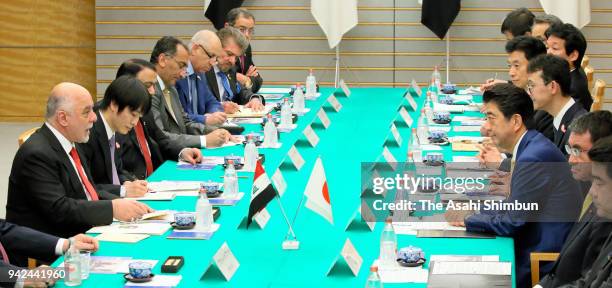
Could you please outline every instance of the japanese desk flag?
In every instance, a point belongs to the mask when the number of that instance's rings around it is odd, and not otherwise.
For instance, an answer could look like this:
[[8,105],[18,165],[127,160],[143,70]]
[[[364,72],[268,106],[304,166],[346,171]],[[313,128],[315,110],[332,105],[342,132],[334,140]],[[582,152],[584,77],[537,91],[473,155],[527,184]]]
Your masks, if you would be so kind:
[[333,216],[325,173],[320,156],[316,161],[305,190],[304,194],[307,198],[305,206],[326,219],[333,225]]

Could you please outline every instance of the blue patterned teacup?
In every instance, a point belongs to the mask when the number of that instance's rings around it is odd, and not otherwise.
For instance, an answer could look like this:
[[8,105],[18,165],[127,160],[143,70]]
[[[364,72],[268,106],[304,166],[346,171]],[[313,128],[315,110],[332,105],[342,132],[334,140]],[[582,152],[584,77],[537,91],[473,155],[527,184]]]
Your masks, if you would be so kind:
[[412,246],[407,246],[409,247],[404,247],[399,250],[398,253],[398,259],[400,259],[407,263],[415,263],[425,258],[425,255],[421,248]]
[[220,188],[220,183],[215,182],[211,181],[206,181],[208,182],[202,182],[200,185],[201,189],[205,189],[208,192],[215,192],[219,190]]
[[151,276],[152,272],[152,266],[150,263],[141,261],[136,261],[138,262],[133,262],[129,263],[129,273],[133,278],[140,279],[147,278]]
[[446,132],[441,130],[432,130],[430,133],[430,137],[434,142],[438,142],[444,140],[447,136]]
[[174,214],[174,221],[177,226],[182,226],[184,227],[192,225],[196,222],[196,217],[194,213],[186,212],[178,212]]
[[444,111],[437,111],[433,112],[433,120],[440,122],[449,122],[451,121],[450,112]]
[[444,160],[443,155],[442,153],[435,152],[431,152],[426,155],[426,161],[429,162],[433,163],[437,162],[441,162]]

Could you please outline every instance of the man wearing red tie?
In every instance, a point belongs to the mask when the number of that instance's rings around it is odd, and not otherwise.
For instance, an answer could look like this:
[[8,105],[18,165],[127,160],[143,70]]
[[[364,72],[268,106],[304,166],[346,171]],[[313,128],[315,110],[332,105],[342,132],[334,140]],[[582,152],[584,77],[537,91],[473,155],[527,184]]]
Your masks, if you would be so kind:
[[7,203],[7,220],[13,223],[31,228],[60,237],[67,237],[84,232],[94,226],[111,224],[114,218],[125,222],[136,219],[153,210],[146,205],[132,200],[118,198],[118,196],[103,190],[96,190],[84,159],[74,144],[88,142],[90,128],[96,120],[91,95],[84,87],[71,83],[61,83],[54,87],[48,99],[46,113],[46,123],[19,148],[14,159],[9,181],[9,187]]

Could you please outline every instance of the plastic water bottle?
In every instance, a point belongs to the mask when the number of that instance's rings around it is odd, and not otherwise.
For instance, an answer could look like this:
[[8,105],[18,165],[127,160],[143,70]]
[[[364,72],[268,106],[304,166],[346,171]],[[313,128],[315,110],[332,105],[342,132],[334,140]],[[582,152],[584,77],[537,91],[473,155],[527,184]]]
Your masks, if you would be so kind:
[[301,87],[299,83],[296,85],[296,89],[293,96],[293,109],[295,110],[296,114],[300,114],[303,113],[305,106],[305,98]]
[[415,163],[419,163],[422,162],[422,150],[421,146],[419,142],[419,138],[417,134],[417,129],[413,127],[411,137],[408,148],[408,157],[407,161],[411,161]]
[[421,115],[419,118],[419,120],[417,128],[417,135],[420,146],[421,145],[429,144],[428,138],[429,136],[429,130],[427,118],[426,113],[425,115],[425,110],[422,110]]
[[205,187],[201,187],[199,192],[199,196],[196,205],[196,222],[195,229],[199,231],[209,231],[214,221],[213,217],[212,206],[209,201],[207,195],[207,191]]
[[265,125],[264,126],[264,139],[263,146],[266,147],[275,147],[278,143],[278,132],[276,129],[276,125],[274,125],[274,119],[272,119],[272,114],[268,114],[266,117],[267,120]]
[[244,157],[245,161],[244,166],[247,171],[254,171],[255,169],[258,156],[258,150],[253,140],[253,135],[248,134],[250,135],[247,135],[247,143],[245,146],[244,153]]
[[370,273],[367,280],[365,287],[368,288],[382,288],[383,286],[381,279],[378,273],[378,267],[374,265],[370,267]]
[[310,69],[309,75],[307,76],[306,81],[306,97],[313,98],[311,97],[316,97],[316,78],[313,73],[313,69]]
[[426,112],[425,113],[427,120],[429,123],[433,123],[433,107],[432,98],[428,95],[426,99],[426,101],[422,109]]
[[224,191],[223,193],[225,197],[231,197],[237,194],[238,192],[238,183],[236,171],[234,166],[234,162],[233,160],[229,160],[227,165],[225,169],[224,178]]
[[64,282],[66,286],[77,286],[81,285],[82,281],[81,274],[81,268],[80,251],[76,248],[76,244],[74,243],[74,239],[70,238],[70,247],[64,256],[64,264],[66,271],[66,276]]
[[441,74],[440,74],[438,66],[434,66],[434,70],[432,74],[432,78],[434,81],[435,87],[436,87],[438,91],[442,88],[441,79]]
[[392,221],[391,217],[386,219],[384,229],[381,236],[380,253],[380,261],[381,265],[385,266],[389,266],[396,265],[397,253],[397,238],[393,228]]
[[281,110],[281,115],[280,126],[285,127],[290,127],[292,123],[292,114],[291,109],[288,98],[284,98],[283,105],[282,103]]

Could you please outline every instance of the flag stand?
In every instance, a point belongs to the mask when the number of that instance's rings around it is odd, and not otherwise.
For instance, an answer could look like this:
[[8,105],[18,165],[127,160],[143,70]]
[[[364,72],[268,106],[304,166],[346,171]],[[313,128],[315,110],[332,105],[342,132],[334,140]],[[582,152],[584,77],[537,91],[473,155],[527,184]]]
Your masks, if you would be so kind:
[[446,82],[447,84],[451,84],[449,76],[450,74],[450,28],[447,32],[446,37]]
[[335,67],[335,73],[334,84],[334,88],[338,88],[340,77],[340,52],[339,47],[340,45],[339,42],[337,46],[336,44],[336,48]]
[[[299,249],[299,242],[295,233],[292,226],[294,224],[289,221],[289,220],[286,214],[283,206],[279,196],[277,195],[276,197],[280,207],[281,212],[287,224],[289,229],[284,241],[282,242],[282,246],[283,250],[295,250]],[[293,238],[294,239],[288,239],[290,233]],[[295,222],[295,218],[294,216],[294,220]],[[301,201],[300,204],[301,206]],[[299,211],[299,206],[298,209]],[[296,215],[297,217],[297,212]]]

